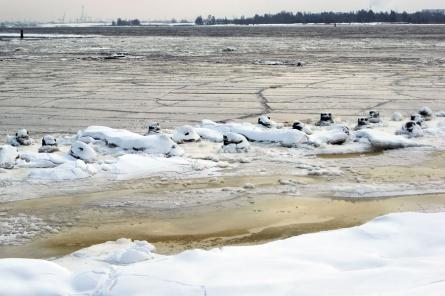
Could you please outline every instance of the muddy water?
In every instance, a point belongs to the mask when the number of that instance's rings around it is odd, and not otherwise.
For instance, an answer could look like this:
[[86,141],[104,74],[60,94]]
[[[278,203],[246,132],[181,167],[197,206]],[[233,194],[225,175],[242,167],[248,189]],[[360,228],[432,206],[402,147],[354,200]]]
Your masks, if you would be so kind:
[[[361,224],[383,214],[406,211],[445,211],[445,194],[425,195],[372,199],[346,200],[330,198],[332,192],[322,190],[329,183],[339,184],[360,176],[366,181],[382,184],[408,184],[412,180],[422,183],[432,181],[441,181],[445,176],[443,151],[433,155],[415,166],[409,165],[372,166],[368,163],[375,158],[364,159],[366,166],[355,173],[346,170],[344,175],[327,177],[282,175],[230,176],[183,180],[152,178],[114,182],[96,192],[81,193],[18,201],[0,204],[0,214],[13,217],[22,214],[39,217],[59,232],[53,233],[46,232],[19,246],[0,246],[0,257],[44,258],[61,256],[91,245],[124,237],[149,241],[155,244],[160,253],[169,254],[192,248],[209,248],[227,245],[255,244],[306,233],[348,227]],[[349,155],[346,160],[351,162],[355,155]],[[343,158],[331,158],[339,163]]]
[[244,245],[264,242],[306,233],[348,227],[361,224],[377,216],[387,213],[405,211],[434,211],[445,210],[445,194],[439,195],[414,196],[362,201],[350,201],[321,198],[311,198],[276,196],[266,196],[258,201],[240,202],[236,207],[232,204],[219,209],[208,207],[201,209],[177,210],[162,214],[148,211],[144,214],[131,214],[124,210],[108,211],[93,209],[79,213],[74,224],[58,233],[45,235],[27,244],[20,246],[2,247],[0,251],[1,257],[21,257],[42,258],[60,256],[90,245],[125,237],[149,241],[155,244],[160,253],[173,253],[192,248],[210,248],[225,245]]

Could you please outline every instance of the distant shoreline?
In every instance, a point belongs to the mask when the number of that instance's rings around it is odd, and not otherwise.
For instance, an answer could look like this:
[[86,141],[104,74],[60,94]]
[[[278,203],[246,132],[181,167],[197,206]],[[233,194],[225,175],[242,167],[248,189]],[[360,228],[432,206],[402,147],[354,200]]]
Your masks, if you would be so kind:
[[156,27],[279,27],[277,26],[287,27],[322,26],[388,26],[386,25],[395,26],[399,25],[402,26],[445,26],[443,23],[423,23],[425,24],[417,23],[391,22],[353,22],[351,23],[284,23],[262,24],[226,24],[204,25],[197,25],[193,23],[143,23],[137,26],[121,26],[111,25],[111,23],[46,23],[27,25],[14,25],[0,26],[0,30],[3,29],[36,28],[91,28],[104,27],[123,28]]

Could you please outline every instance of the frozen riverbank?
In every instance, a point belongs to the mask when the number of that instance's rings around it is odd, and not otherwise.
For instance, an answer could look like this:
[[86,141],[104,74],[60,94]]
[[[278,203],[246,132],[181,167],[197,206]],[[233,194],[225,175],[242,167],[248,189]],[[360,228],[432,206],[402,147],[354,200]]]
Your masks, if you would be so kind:
[[443,283],[445,244],[444,236],[437,234],[445,231],[445,217],[443,213],[429,214],[406,213],[383,216],[359,227],[300,236],[259,246],[239,247],[226,247],[209,251],[193,250],[172,256],[157,255],[153,246],[145,242],[132,242],[128,240],[120,240],[90,247],[54,261],[19,259],[0,259],[0,294],[9,296],[54,294],[73,295],[141,295],[149,291],[151,295],[179,294],[186,295],[284,295],[297,293],[301,295],[318,295],[326,293],[342,295],[434,295],[441,292],[445,287]]

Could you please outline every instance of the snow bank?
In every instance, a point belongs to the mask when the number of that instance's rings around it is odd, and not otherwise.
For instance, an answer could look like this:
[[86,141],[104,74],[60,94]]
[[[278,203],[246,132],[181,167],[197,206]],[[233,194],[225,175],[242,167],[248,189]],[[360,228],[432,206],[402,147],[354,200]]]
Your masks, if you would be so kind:
[[102,140],[108,145],[114,147],[119,147],[126,150],[143,151],[150,154],[163,154],[169,156],[178,156],[183,154],[183,150],[176,145],[168,136],[160,134],[161,135],[150,135],[144,136],[122,129],[117,129],[101,126],[91,126],[77,133],[79,138],[86,137],[90,137],[96,140]]
[[359,227],[303,235],[258,246],[226,247],[208,251],[194,250],[171,256],[162,256],[153,253],[154,249],[150,244],[125,240],[105,243],[82,250],[60,259],[54,263],[41,260],[11,259],[0,259],[0,295],[148,295],[273,295],[439,295],[445,288],[443,277],[445,270],[445,235],[439,235],[445,232],[445,213],[404,213],[383,216]]
[[201,127],[218,131],[222,133],[228,133],[230,132],[243,135],[245,137],[250,141],[259,142],[279,143],[280,144],[287,147],[294,147],[299,145],[308,141],[307,135],[303,132],[297,130],[289,129],[266,128],[248,123],[230,123],[220,124],[207,120],[203,120],[201,126]]

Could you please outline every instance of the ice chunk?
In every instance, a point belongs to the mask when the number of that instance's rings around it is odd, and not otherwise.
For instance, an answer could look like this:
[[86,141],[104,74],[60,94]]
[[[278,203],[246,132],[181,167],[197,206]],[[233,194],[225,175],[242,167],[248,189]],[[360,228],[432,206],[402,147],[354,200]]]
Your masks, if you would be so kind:
[[39,152],[42,153],[51,153],[55,152],[59,150],[57,146],[57,141],[53,136],[49,135],[45,135],[42,139],[42,145],[39,149]]
[[229,133],[224,134],[224,142],[222,147],[222,151],[226,153],[231,153],[246,152],[250,149],[250,145],[247,140],[243,135],[229,132]]
[[25,129],[20,129],[16,132],[15,136],[7,136],[7,143],[13,146],[28,146],[33,144],[33,139],[29,137],[28,131]]
[[93,162],[97,159],[97,155],[93,148],[87,144],[83,142],[79,141],[76,141],[71,147],[70,151],[70,155],[78,159],[80,159],[88,163]]
[[428,107],[422,107],[419,111],[418,113],[426,120],[428,121],[432,119],[433,115],[434,115],[432,110]]
[[16,160],[19,156],[18,152],[16,148],[11,146],[12,145],[2,145],[4,146],[0,146],[0,168],[7,169],[11,169],[15,166],[16,162]]
[[282,124],[279,124],[272,120],[271,119],[270,117],[266,115],[263,115],[258,118],[258,124],[263,126],[267,128],[282,128]]
[[302,122],[297,120],[293,122],[292,129],[298,130],[307,134],[307,135],[311,135],[312,134],[312,130]]
[[397,135],[405,135],[411,138],[412,137],[419,137],[423,136],[424,133],[421,127],[417,122],[413,121],[409,121],[402,125],[402,127],[398,130],[396,132]]
[[403,115],[399,112],[394,112],[392,115],[392,121],[402,121],[403,119]]

